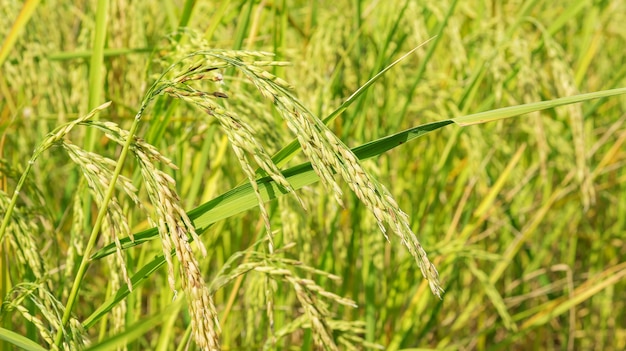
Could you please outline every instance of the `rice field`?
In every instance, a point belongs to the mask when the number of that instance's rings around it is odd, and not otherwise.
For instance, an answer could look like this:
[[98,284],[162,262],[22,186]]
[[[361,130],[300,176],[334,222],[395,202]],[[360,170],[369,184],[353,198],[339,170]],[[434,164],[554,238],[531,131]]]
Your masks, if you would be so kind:
[[626,350],[626,68],[626,2],[620,1],[359,1],[106,1],[1,1],[0,6],[0,307],[0,350],[616,350]]

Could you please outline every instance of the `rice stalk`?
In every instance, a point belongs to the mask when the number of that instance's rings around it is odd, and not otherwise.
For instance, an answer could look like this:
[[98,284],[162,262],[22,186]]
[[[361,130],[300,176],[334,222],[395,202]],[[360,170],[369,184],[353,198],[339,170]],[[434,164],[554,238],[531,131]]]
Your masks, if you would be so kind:
[[[48,265],[39,252],[37,245],[36,235],[40,232],[39,228],[35,225],[36,222],[34,217],[28,213],[29,208],[14,207],[11,216],[11,220],[6,229],[9,233],[8,238],[9,244],[13,249],[12,253],[16,263],[25,268],[24,272],[33,277],[35,282],[46,282],[49,270]],[[9,213],[10,200],[4,192],[0,191],[0,212]]]
[[[337,342],[348,348],[366,346],[370,347],[375,346],[364,341],[359,335],[363,334],[362,323],[339,321],[334,319],[329,304],[331,303],[356,308],[356,303],[352,300],[338,295],[325,289],[312,279],[300,277],[304,274],[310,274],[336,281],[341,278],[304,264],[300,261],[283,257],[276,252],[271,255],[256,251],[248,251],[234,254],[224,265],[210,284],[209,289],[215,291],[235,280],[242,275],[256,272],[271,280],[274,284],[279,283],[287,284],[295,293],[300,307],[298,316],[275,332],[266,341],[263,349],[272,349],[279,340],[302,328],[310,328],[314,336],[315,344],[323,349],[336,350],[340,349]],[[249,288],[247,296],[255,295]],[[237,264],[244,256],[246,260]]]
[[[8,296],[3,299],[3,303],[0,307],[0,314],[4,315],[17,312],[24,319],[33,324],[39,333],[40,337],[54,350],[59,350],[54,341],[54,334],[55,330],[64,330],[63,349],[75,350],[84,348],[88,340],[86,332],[78,321],[72,318],[69,330],[63,327],[61,321],[62,312],[65,308],[58,299],[41,283],[20,283],[12,288]],[[25,307],[26,301],[34,306],[38,311],[34,314]]]
[[[196,242],[203,256],[207,254],[206,249],[199,239],[192,222],[187,215],[176,192],[174,179],[166,173],[156,168],[154,163],[159,162],[175,169],[177,168],[169,159],[160,154],[156,148],[137,137],[133,137],[130,147],[138,164],[149,197],[155,211],[155,217],[151,221],[155,223],[159,230],[164,255],[168,264],[168,282],[172,291],[176,292],[176,281],[171,253],[173,248],[180,263],[183,288],[186,292],[196,342],[201,349],[219,350],[219,325],[215,308],[212,298],[206,287],[198,262],[189,243],[190,238]],[[102,130],[111,139],[123,145],[130,137],[129,132],[118,127],[115,123],[92,121],[87,124]]]
[[[269,61],[256,61],[249,63],[241,60],[241,56],[228,52],[204,51],[205,55],[221,59],[239,68],[255,85],[262,95],[272,101],[300,143],[303,151],[310,161],[323,183],[330,189],[338,203],[342,203],[342,192],[333,175],[336,171],[345,180],[356,195],[374,215],[381,230],[387,239],[385,223],[390,226],[417,262],[424,277],[428,280],[432,293],[440,298],[443,290],[439,284],[438,273],[435,267],[429,260],[425,251],[410,227],[407,216],[399,207],[388,190],[366,171],[360,164],[357,158],[349,148],[316,117],[307,109],[288,91],[289,85],[281,79],[257,67]],[[249,53],[258,57],[263,53]]]
[[107,102],[94,109],[89,113],[79,118],[56,129],[47,135],[47,136],[35,150],[16,186],[13,196],[6,209],[0,229],[0,242],[2,242],[11,218],[12,213],[16,205],[20,192],[24,186],[27,178],[34,164],[42,153],[59,142],[78,124],[92,118],[95,114],[109,106],[111,102]]
[[[199,264],[194,255],[188,240],[189,236],[197,239],[197,234],[194,227],[180,203],[180,199],[176,193],[174,187],[175,181],[167,174],[155,168],[150,157],[156,157],[154,153],[146,150],[145,145],[137,144],[134,151],[151,201],[155,209],[157,226],[162,240],[163,251],[168,264],[168,279],[171,289],[176,293],[174,267],[170,253],[174,247],[181,269],[182,284],[187,296],[189,309],[192,319],[192,324],[195,341],[201,349],[219,350],[219,327],[215,305],[203,279]],[[206,256],[206,250],[199,240],[197,240],[203,255]]]
[[[110,167],[115,165],[115,161],[104,157],[98,154],[83,150],[70,142],[69,140],[62,140],[62,146],[67,152],[71,160],[80,167],[96,203],[99,207],[104,206],[104,195],[112,179],[112,171]],[[130,291],[132,291],[132,284],[130,280],[124,260],[121,245],[119,239],[120,236],[132,236],[129,226],[119,202],[116,198],[112,198],[108,204],[108,211],[103,226],[103,232],[108,233],[115,243],[117,248],[116,253],[118,263],[122,272],[123,279],[126,283]],[[128,178],[120,176],[117,183],[134,201],[137,204],[141,203],[135,194],[137,190]]]
[[[203,91],[192,87],[189,82],[204,80],[222,82],[221,74],[209,73],[218,69],[232,66],[238,69],[253,83],[263,96],[273,102],[279,112],[300,143],[303,151],[312,164],[314,169],[339,204],[342,204],[342,192],[333,175],[337,172],[348,184],[352,190],[374,215],[383,234],[388,239],[385,224],[389,225],[415,259],[423,275],[428,280],[432,293],[439,297],[443,291],[439,283],[438,273],[435,267],[429,260],[425,251],[410,227],[407,215],[401,210],[389,191],[363,168],[357,158],[347,146],[289,92],[289,84],[261,68],[265,66],[285,65],[283,62],[268,60],[271,55],[263,52],[247,51],[200,50],[186,56],[183,60],[193,61],[188,69],[176,74],[175,64],[164,74],[173,74],[175,78],[162,81],[156,89],[170,95],[195,103],[220,120],[233,145],[244,147],[256,156],[255,161],[274,179],[286,189],[292,191],[288,183],[273,164],[261,147],[250,147],[256,144],[244,122],[213,101],[214,97],[228,97],[224,93]],[[251,179],[247,159],[239,157],[240,161],[252,185],[259,200],[259,206],[263,207],[258,189]],[[263,208],[261,212],[269,234],[271,230],[266,212]],[[269,250],[273,250],[271,239]]]
[[200,63],[177,75],[163,92],[167,94],[190,102],[198,106],[209,115],[215,117],[221,125],[229,140],[242,169],[253,189],[259,203],[259,206],[269,240],[269,251],[274,252],[271,223],[256,181],[256,174],[246,154],[252,155],[255,163],[275,180],[281,186],[301,201],[291,186],[283,176],[277,166],[273,163],[269,154],[262,145],[254,136],[256,132],[253,128],[234,112],[227,110],[215,102],[212,98],[228,98],[226,94],[219,92],[208,93],[197,89],[189,84],[194,81],[205,80],[221,82],[223,78],[219,73],[208,75],[206,74],[225,64],[213,63],[208,65]]
[[[128,149],[134,154],[144,181],[148,195],[154,207],[156,215],[151,221],[156,224],[160,234],[164,255],[168,264],[168,282],[176,297],[176,281],[171,253],[173,248],[181,264],[183,288],[187,294],[188,303],[196,342],[202,349],[219,350],[219,326],[213,300],[207,289],[196,259],[189,243],[189,237],[195,240],[201,251],[202,255],[206,256],[206,249],[199,239],[192,222],[187,215],[176,192],[174,179],[166,173],[156,168],[153,162],[160,162],[173,168],[177,168],[169,159],[160,154],[156,148],[135,136],[131,136],[132,132],[121,129],[113,122],[83,121],[83,124],[102,130],[108,138],[122,145],[128,145]],[[138,121],[147,104],[154,96],[148,95],[138,114]],[[110,198],[108,206],[114,209],[118,206],[115,198]],[[104,229],[109,226],[115,226],[117,221],[105,221]],[[97,173],[94,168],[88,171]],[[105,196],[103,192],[97,196]]]
[[[595,204],[596,200],[596,193],[590,169],[588,165],[588,155],[586,151],[585,123],[581,106],[577,104],[569,104],[565,108],[569,117],[572,139],[572,143],[574,147],[574,152],[576,172],[576,179],[580,186],[580,193],[583,206],[585,211]],[[551,62],[550,68],[557,91],[559,96],[571,96],[581,93],[576,86],[573,70],[564,61],[563,54],[557,45],[551,41],[546,41],[547,55]]]

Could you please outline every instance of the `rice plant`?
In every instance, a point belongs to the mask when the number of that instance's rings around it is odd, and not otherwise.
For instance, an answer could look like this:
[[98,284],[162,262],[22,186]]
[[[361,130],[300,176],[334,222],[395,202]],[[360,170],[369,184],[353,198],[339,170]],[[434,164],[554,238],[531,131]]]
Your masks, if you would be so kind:
[[347,2],[188,1],[181,4],[104,1],[77,4],[60,0],[51,2],[3,2],[0,60],[0,156],[1,348],[94,350],[367,349],[581,349],[620,350],[626,347],[623,307],[626,268],[624,260],[624,89],[622,2],[563,2],[441,3],[353,1]]

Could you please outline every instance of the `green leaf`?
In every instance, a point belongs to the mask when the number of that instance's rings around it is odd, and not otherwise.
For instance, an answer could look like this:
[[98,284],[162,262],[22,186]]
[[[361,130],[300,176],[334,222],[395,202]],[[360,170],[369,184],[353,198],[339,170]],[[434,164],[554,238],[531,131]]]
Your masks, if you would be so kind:
[[[393,135],[376,140],[352,149],[356,156],[361,160],[373,157],[381,154],[425,134],[453,123],[461,126],[465,126],[493,121],[573,103],[581,102],[626,93],[626,87],[546,101],[533,103],[493,110],[428,124],[415,127]],[[188,213],[200,233],[214,222],[247,210],[258,205],[250,184],[244,184],[194,209]],[[282,172],[296,190],[319,180],[309,163],[304,163]],[[124,285],[116,294],[108,300],[84,322],[86,328],[92,325],[129,294],[128,288]],[[269,201],[283,194],[283,190],[268,177],[256,180],[264,201]],[[132,286],[136,286],[153,272],[165,264],[164,255],[156,257],[139,271],[131,278]],[[127,238],[121,240],[122,249],[127,249],[146,241],[151,240],[159,235],[155,227],[136,234],[134,242]],[[98,259],[115,252],[115,244],[109,244],[94,254],[91,259]]]
[[[127,327],[124,331],[119,334],[110,337],[104,340],[99,343],[88,348],[84,351],[95,351],[102,350],[104,351],[117,349],[127,345],[133,341],[144,336],[146,332],[153,329],[161,324],[173,314],[177,313],[182,306],[185,299],[181,296],[164,310],[158,312],[152,316],[142,319],[136,323]],[[94,321],[91,316],[84,324],[87,328],[92,325]],[[92,316],[96,316],[95,312]]]
[[626,93],[626,88],[620,88],[616,89],[608,90],[584,94],[577,95],[550,100],[497,109],[478,113],[452,119],[457,124],[461,126],[466,126],[500,120],[529,113],[565,105],[575,103],[622,94]]
[[27,338],[10,330],[0,327],[0,339],[8,342],[24,350],[35,351],[44,351],[47,350],[30,339]]
[[[529,113],[569,104],[617,95],[626,93],[626,88],[614,89],[515,106],[492,110],[419,126],[373,141],[352,149],[356,156],[361,160],[379,155],[415,138],[452,123],[462,126],[466,126],[500,120]],[[218,221],[248,210],[258,205],[256,198],[250,184],[244,184],[227,192],[204,204],[192,210],[188,214],[198,232],[202,232],[212,224]],[[282,173],[285,177],[296,190],[319,181],[309,162],[288,169]],[[256,180],[261,194],[264,201],[271,201],[286,192],[270,178],[266,177]],[[121,240],[122,249],[127,249],[153,239],[158,236],[157,228],[152,228],[133,235],[136,239],[125,238]],[[115,252],[115,244],[111,243],[94,254],[91,258],[98,259]]]
[[[202,205],[188,213],[200,233],[211,224],[219,220],[247,210],[258,205],[256,198],[250,184],[244,184]],[[446,120],[416,127],[360,146],[351,150],[361,159],[369,158],[383,153],[418,137],[452,123],[450,120]],[[295,189],[311,184],[319,180],[309,163],[305,163],[282,172]],[[104,316],[116,305],[130,294],[128,287],[124,284],[117,293],[106,301],[82,323],[88,329]],[[146,278],[166,263],[164,255],[158,255],[132,276],[131,281],[133,289],[137,286]],[[283,193],[270,177],[257,180],[264,201],[272,200]],[[121,240],[122,249],[127,249],[157,237],[158,233],[156,227],[134,235],[134,242],[127,238]],[[115,252],[115,244],[110,244],[93,255],[91,259],[98,259]]]
[[[323,120],[324,124],[328,124],[336,119],[340,115],[362,95],[362,94],[388,71],[418,49],[435,39],[434,36],[408,52],[393,62],[367,81],[367,82],[360,87],[335,110]],[[276,153],[276,155],[271,159],[280,167],[284,166],[290,159],[294,157],[300,148],[300,145],[297,140],[293,140],[292,142]]]
[[[215,222],[259,206],[251,184],[247,183],[229,191],[198,207],[188,212],[199,234]],[[376,140],[357,147],[352,150],[359,159],[367,159],[381,154],[429,132],[454,122],[446,120],[412,128],[399,133]],[[320,180],[309,163],[304,163],[288,169],[282,173],[292,186],[296,190]],[[271,201],[286,192],[269,177],[265,177],[256,181],[264,201]],[[122,249],[127,249],[158,237],[158,232],[156,227],[134,234],[134,242],[129,238],[120,239]],[[98,259],[116,252],[115,244],[111,243],[92,255],[91,259]]]

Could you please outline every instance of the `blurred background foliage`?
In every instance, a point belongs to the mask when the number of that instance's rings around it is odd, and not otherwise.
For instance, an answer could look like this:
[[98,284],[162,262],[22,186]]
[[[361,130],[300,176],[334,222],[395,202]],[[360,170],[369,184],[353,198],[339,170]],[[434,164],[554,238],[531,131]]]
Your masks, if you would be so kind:
[[[625,120],[626,102],[622,96],[535,113],[514,119],[463,128],[452,125],[363,163],[394,195],[411,220],[412,227],[439,270],[446,293],[441,301],[431,295],[414,261],[397,241],[386,242],[374,218],[344,185],[344,208],[339,207],[320,184],[298,191],[306,204],[305,210],[289,196],[269,204],[278,245],[297,244],[284,254],[342,278],[339,282],[311,275],[323,288],[354,300],[359,308],[331,307],[338,319],[364,321],[364,338],[389,350],[445,349],[456,350],[622,350],[626,348],[626,175]],[[318,1],[106,1],[106,37],[101,65],[90,62],[101,2],[53,0],[37,3],[2,0],[0,38],[9,38],[23,7],[32,5],[34,10],[4,60],[0,74],[0,156],[4,163],[2,191],[11,195],[15,179],[35,148],[50,130],[85,113],[105,100],[114,102],[99,118],[129,127],[148,87],[163,70],[163,65],[193,43],[191,32],[210,43],[210,48],[268,51],[292,65],[271,68],[273,73],[294,85],[294,93],[317,117],[324,118],[370,78],[403,54],[437,34],[437,38],[390,71],[329,126],[350,148],[416,125],[496,108],[626,86],[626,2],[620,1]],[[180,167],[172,173],[184,205],[190,210],[246,180],[218,125],[192,106],[163,97],[146,112],[139,134]],[[63,153],[51,149],[35,166],[31,179],[39,195],[28,194],[40,232],[38,247],[56,275],[64,270],[75,192],[80,174]],[[223,350],[259,349],[270,334],[260,276],[251,275],[218,291],[214,299],[221,317]],[[253,125],[267,150],[275,152],[294,138],[272,107],[241,74],[225,70],[223,90],[230,96],[225,104]],[[202,237],[211,254],[200,262],[209,281],[233,253],[244,250],[262,237],[258,209],[218,222]],[[162,269],[128,298],[127,325],[166,308],[173,298]],[[85,281],[84,296],[75,312],[79,321],[87,317],[113,292],[107,289],[108,267],[95,263]],[[184,317],[161,323],[126,347],[135,350],[152,348],[164,337],[176,345],[189,321]],[[289,288],[276,287],[274,331],[300,314]],[[81,129],[72,133],[73,142],[115,159],[119,148],[104,136]],[[162,249],[153,241],[125,252],[132,273]],[[310,332],[306,328],[278,341],[277,349],[313,349]],[[144,213],[125,200],[129,220],[134,232],[148,228]],[[5,270],[15,278],[20,270],[10,262],[11,252],[3,248]],[[110,337],[104,325],[87,330],[94,341]],[[8,321],[14,330],[31,333],[30,326]],[[102,79],[98,86],[90,76],[96,69]],[[61,291],[66,282],[59,278],[52,287]],[[3,295],[11,288],[5,280]],[[99,247],[111,241],[102,237]],[[305,161],[301,156],[289,165]]]

